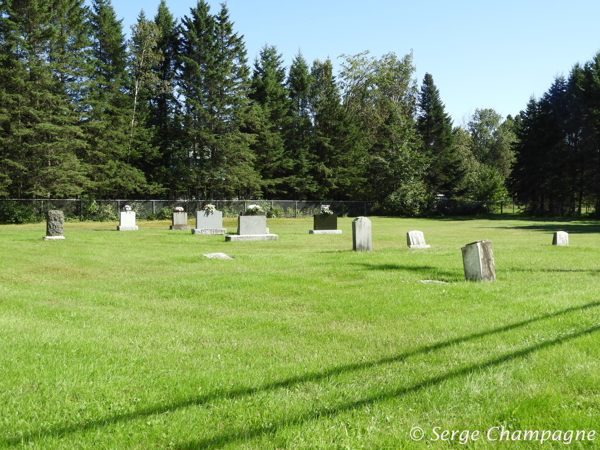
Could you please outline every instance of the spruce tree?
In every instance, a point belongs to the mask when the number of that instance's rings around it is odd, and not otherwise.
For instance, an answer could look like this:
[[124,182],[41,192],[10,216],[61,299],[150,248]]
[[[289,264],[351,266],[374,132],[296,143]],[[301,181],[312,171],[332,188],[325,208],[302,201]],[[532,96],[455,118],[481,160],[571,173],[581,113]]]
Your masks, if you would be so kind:
[[451,117],[445,111],[445,107],[440,98],[439,91],[435,85],[431,74],[426,72],[418,99],[417,130],[422,142],[422,151],[429,161],[429,167],[426,178],[430,189],[436,193],[443,193],[447,195],[459,194],[458,189],[464,173],[461,167],[461,160],[454,142]]
[[282,55],[278,54],[275,47],[266,45],[261,49],[259,58],[255,59],[250,96],[251,104],[256,106],[254,113],[257,117],[256,125],[261,125],[254,130],[246,130],[255,133],[256,139],[251,148],[256,156],[255,166],[263,181],[263,198],[286,198],[290,184],[294,184],[290,178],[292,176],[293,162],[284,145],[284,132],[288,129],[290,105],[285,84],[285,69],[282,65]]
[[199,0],[197,4],[183,20],[183,39],[180,57],[181,69],[178,86],[185,99],[182,115],[183,122],[179,151],[186,164],[183,181],[187,188],[188,195],[203,198],[242,197],[256,193],[258,188],[258,178],[253,168],[254,157],[249,147],[252,137],[240,131],[240,125],[248,102],[247,93],[249,86],[246,52],[242,37],[233,32],[233,25],[229,19],[227,7],[223,4],[218,14],[214,16],[209,13],[209,5],[203,0]]
[[179,123],[179,104],[177,100],[175,87],[178,59],[181,44],[180,27],[168,9],[165,0],[161,0],[154,21],[160,31],[156,49],[162,56],[154,68],[154,72],[159,81],[160,88],[156,94],[149,99],[150,105],[150,115],[148,121],[148,126],[156,130],[153,143],[158,153],[157,158],[150,163],[146,173],[152,172],[151,179],[158,181],[172,193],[178,192],[176,181],[182,168],[176,152],[177,146]]
[[288,73],[287,86],[290,102],[288,126],[284,133],[286,153],[291,157],[293,165],[293,178],[290,183],[290,193],[295,198],[309,198],[315,193],[317,186],[311,174],[312,168],[312,162],[310,156],[310,151],[313,140],[313,126],[310,115],[310,98],[312,87],[315,81],[309,71],[309,67],[300,51],[295,57]]
[[[81,52],[85,45],[83,26],[77,19],[82,17],[81,10],[82,4],[78,2],[58,1],[51,8],[51,3],[45,0],[31,1],[17,1],[3,3],[0,7],[0,43],[1,47],[0,81],[3,87],[0,97],[0,140],[2,168],[0,175],[0,192],[18,197],[27,196],[40,196],[71,197],[81,194],[86,184],[85,170],[77,156],[84,145],[75,105],[72,99],[76,98],[74,82],[81,67]],[[65,16],[69,8],[73,8],[72,20]]]

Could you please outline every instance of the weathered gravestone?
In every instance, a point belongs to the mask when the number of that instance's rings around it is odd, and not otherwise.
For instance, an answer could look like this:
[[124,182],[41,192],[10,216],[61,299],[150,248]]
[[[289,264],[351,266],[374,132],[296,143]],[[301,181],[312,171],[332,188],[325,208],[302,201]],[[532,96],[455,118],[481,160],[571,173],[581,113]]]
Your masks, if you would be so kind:
[[47,223],[46,230],[46,236],[42,239],[47,240],[58,240],[65,239],[64,234],[64,215],[63,211],[57,210],[49,210],[46,214]]
[[120,211],[120,225],[116,227],[118,231],[138,230],[140,228],[136,224],[136,211]]
[[196,228],[192,230],[192,234],[207,235],[223,235],[227,233],[227,230],[223,226],[223,218],[222,211],[215,210],[213,211],[202,210],[200,211],[196,211]]
[[267,217],[264,215],[240,215],[238,218],[237,235],[229,235],[225,236],[225,241],[253,241],[274,240],[278,240],[279,236],[275,234],[270,234],[267,225]]
[[366,217],[358,217],[352,221],[352,233],[353,251],[372,251],[372,228],[371,221]]
[[188,230],[188,223],[187,212],[183,211],[174,211],[172,214],[172,224],[170,227],[171,230]]
[[563,246],[568,246],[568,233],[563,231],[558,231],[553,234],[553,238],[552,245]]
[[411,231],[407,233],[407,244],[409,248],[416,248],[423,249],[430,248],[430,245],[426,245],[424,236],[423,232],[414,230],[416,231]]
[[337,229],[337,215],[333,213],[329,214],[325,213],[326,214],[317,214],[313,215],[313,230],[309,230],[309,234],[342,234],[342,230]]
[[461,248],[463,261],[465,280],[470,281],[496,281],[495,263],[492,250],[492,241],[483,240],[471,243]]

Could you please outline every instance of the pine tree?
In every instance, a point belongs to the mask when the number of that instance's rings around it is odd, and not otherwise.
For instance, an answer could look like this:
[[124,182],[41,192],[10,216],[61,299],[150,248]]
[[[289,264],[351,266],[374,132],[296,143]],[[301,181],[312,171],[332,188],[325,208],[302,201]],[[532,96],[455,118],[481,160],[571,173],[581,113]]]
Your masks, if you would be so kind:
[[417,118],[417,130],[422,142],[422,151],[429,161],[429,168],[427,172],[427,181],[431,190],[436,193],[440,192],[447,195],[460,194],[458,188],[464,175],[461,165],[461,160],[457,149],[455,145],[451,118],[445,111],[445,107],[440,98],[439,91],[435,85],[431,74],[425,73],[418,101],[419,114]]

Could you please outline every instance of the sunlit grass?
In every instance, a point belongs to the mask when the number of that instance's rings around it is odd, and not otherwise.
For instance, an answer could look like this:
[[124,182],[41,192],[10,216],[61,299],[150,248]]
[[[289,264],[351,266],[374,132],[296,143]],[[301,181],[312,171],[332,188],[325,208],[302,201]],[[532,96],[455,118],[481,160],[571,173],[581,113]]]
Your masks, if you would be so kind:
[[[600,404],[600,224],[588,221],[553,222],[514,220],[395,219],[374,217],[373,222],[373,252],[352,252],[351,218],[338,219],[344,235],[308,235],[312,219],[269,219],[270,232],[280,234],[280,241],[225,243],[223,236],[194,236],[188,231],[168,231],[169,222],[139,222],[140,231],[116,232],[116,223],[66,223],[64,241],[42,241],[45,225],[0,226],[0,447],[48,449],[242,448],[246,449],[451,448],[459,443],[432,442],[432,428],[485,431],[491,427],[538,430],[598,429]],[[495,283],[464,282],[460,247],[479,239],[492,239],[498,279]],[[540,448],[540,442],[486,442],[482,440],[469,443],[469,448]],[[411,250],[406,247],[406,231],[422,230],[431,250]],[[561,229],[570,232],[569,247],[552,247],[552,232]],[[409,432],[416,425],[427,433],[421,442],[410,441]],[[225,252],[236,259],[228,261],[206,259],[204,253]],[[225,226],[234,232],[236,219],[226,219]],[[423,284],[420,280],[439,280],[446,284]],[[595,449],[600,438],[582,446]],[[543,446],[566,447],[557,441]]]

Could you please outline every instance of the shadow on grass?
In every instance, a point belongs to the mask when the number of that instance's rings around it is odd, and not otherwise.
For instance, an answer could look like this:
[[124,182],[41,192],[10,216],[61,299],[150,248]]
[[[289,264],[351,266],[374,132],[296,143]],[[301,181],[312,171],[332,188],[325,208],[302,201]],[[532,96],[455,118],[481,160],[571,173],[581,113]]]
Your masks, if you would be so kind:
[[[68,434],[85,431],[128,421],[196,406],[200,406],[219,400],[228,400],[275,390],[288,388],[298,384],[326,380],[333,376],[368,369],[372,367],[401,362],[410,357],[428,353],[473,340],[523,327],[533,323],[600,306],[598,301],[557,311],[493,329],[455,338],[376,360],[347,364],[317,372],[294,376],[278,381],[270,382],[258,387],[239,388],[228,391],[218,391],[177,402],[156,405],[140,409],[136,411],[85,422],[44,429],[33,430],[20,436],[0,440],[0,442],[10,446],[15,446],[47,437],[63,437]],[[346,403],[336,407],[314,411],[278,423],[267,429],[263,427],[223,433],[206,440],[190,442],[180,449],[217,448],[230,442],[253,438],[263,434],[270,434],[285,426],[299,424],[323,416],[339,414],[341,412],[362,407],[384,399],[404,395],[441,382],[450,379],[521,357],[528,355],[534,351],[564,342],[600,330],[600,325],[581,332],[536,345],[520,351],[432,378],[409,387],[396,390],[358,401]]]
[[587,224],[578,223],[576,224],[567,224],[563,223],[559,224],[547,223],[538,223],[530,225],[518,226],[495,227],[495,228],[506,229],[519,229],[533,231],[541,231],[551,233],[558,231],[565,231],[571,234],[600,233],[600,225],[596,222]]
[[378,264],[356,263],[349,263],[362,266],[369,270],[382,271],[401,271],[414,272],[424,277],[444,277],[448,279],[443,281],[463,281],[464,277],[463,270],[458,271],[449,271],[431,266],[424,265],[416,266],[412,265],[390,264]]
[[393,398],[401,397],[439,384],[443,382],[488,369],[519,358],[524,358],[533,353],[553,346],[562,344],[581,337],[600,331],[600,324],[566,336],[537,344],[518,351],[452,371],[440,376],[433,377],[407,387],[397,389],[367,397],[361,400],[343,403],[331,408],[325,408],[300,414],[294,417],[278,421],[265,426],[250,428],[243,428],[218,434],[210,438],[192,441],[176,446],[178,450],[216,449],[221,448],[233,442],[248,441],[258,437],[275,434],[281,429],[285,429],[291,426],[298,426],[317,419],[333,417],[347,411],[351,411]]

